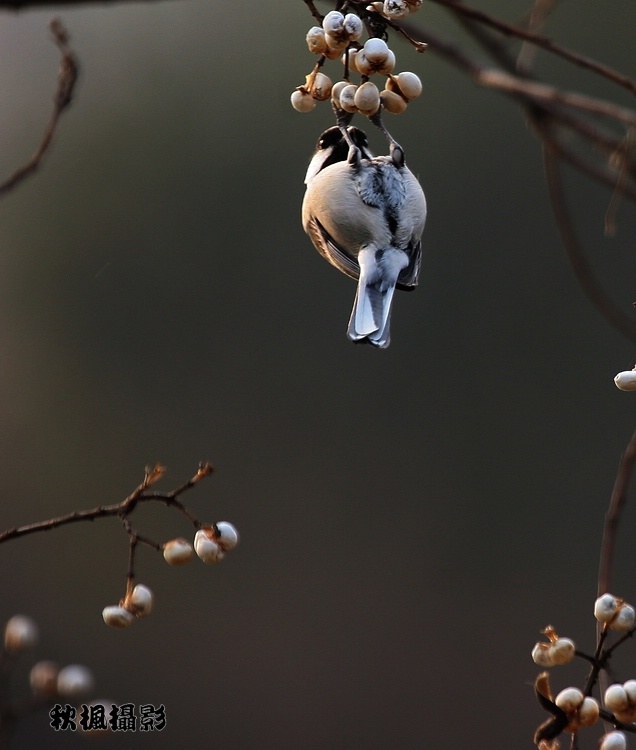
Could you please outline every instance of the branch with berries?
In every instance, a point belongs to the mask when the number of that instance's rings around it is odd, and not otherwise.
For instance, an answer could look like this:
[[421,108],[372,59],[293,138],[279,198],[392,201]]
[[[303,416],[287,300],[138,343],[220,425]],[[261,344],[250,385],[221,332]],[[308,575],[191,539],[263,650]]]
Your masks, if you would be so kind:
[[636,734],[636,679],[631,678],[623,682],[617,680],[609,664],[617,650],[636,634],[636,609],[624,599],[607,592],[611,585],[617,533],[627,497],[627,489],[636,458],[636,431],[629,442],[621,458],[605,521],[601,549],[598,582],[599,595],[595,602],[593,611],[597,624],[597,640],[594,654],[589,654],[578,649],[572,639],[559,636],[554,627],[548,626],[541,631],[547,640],[537,642],[532,651],[533,662],[546,669],[567,664],[578,658],[588,663],[589,671],[582,687],[568,686],[553,697],[549,673],[545,670],[535,680],[535,693],[540,704],[551,716],[536,729],[534,740],[539,750],[558,750],[560,734],[570,734],[570,750],[577,750],[580,731],[597,723],[600,719],[605,723],[606,731],[600,741],[600,750],[627,750],[627,734]]
[[[0,543],[35,533],[48,531],[65,525],[111,517],[119,517],[129,540],[129,550],[125,592],[118,604],[105,607],[102,614],[107,625],[119,628],[127,627],[137,618],[147,616],[151,612],[154,598],[150,589],[144,584],[136,583],[135,560],[140,545],[144,545],[162,553],[165,560],[170,565],[179,566],[189,562],[195,554],[205,563],[212,565],[219,563],[237,544],[239,539],[238,532],[232,523],[225,521],[211,523],[199,521],[180,500],[181,496],[215,471],[209,463],[201,463],[196,472],[188,481],[169,492],[151,491],[151,487],[163,477],[166,469],[160,465],[146,468],[143,480],[128,496],[118,503],[70,513],[62,516],[6,530],[0,533]],[[174,538],[162,543],[153,540],[139,533],[130,520],[139,503],[158,503],[179,511],[195,529],[193,543],[182,537]]]
[[[349,120],[356,112],[366,116],[386,134],[381,119],[381,111],[402,115],[409,103],[422,94],[421,79],[414,73],[406,71],[394,75],[396,56],[386,42],[387,28],[391,26],[401,31],[421,53],[428,45],[413,39],[393,23],[393,19],[401,18],[418,10],[423,0],[387,0],[386,4],[374,3],[367,8],[356,3],[350,4],[356,12],[343,13],[338,10],[331,10],[323,18],[310,3],[310,10],[321,26],[312,26],[306,34],[307,48],[319,58],[303,85],[297,87],[291,95],[291,104],[297,111],[305,113],[314,109],[317,102],[330,100],[336,113],[347,113]],[[343,70],[341,79],[335,83],[322,70],[327,60],[335,60],[340,58]],[[383,91],[371,80],[372,75],[386,78]],[[366,31],[368,38],[363,45],[360,41]],[[359,76],[359,83],[354,82],[353,76]]]

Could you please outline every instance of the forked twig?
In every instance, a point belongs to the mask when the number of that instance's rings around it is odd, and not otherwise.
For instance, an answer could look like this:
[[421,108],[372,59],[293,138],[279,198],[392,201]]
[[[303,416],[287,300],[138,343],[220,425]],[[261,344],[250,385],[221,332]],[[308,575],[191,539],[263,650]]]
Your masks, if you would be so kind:
[[[149,488],[165,474],[165,468],[159,465],[151,469],[147,469],[143,481],[121,502],[80,511],[74,511],[62,516],[13,528],[0,533],[0,544],[7,541],[34,533],[51,530],[58,527],[75,523],[109,517],[119,517],[124,521],[130,516],[139,502],[160,502],[168,506],[173,507],[183,514],[194,526],[198,527],[202,524],[188,511],[178,499],[181,494],[193,487],[200,481],[214,472],[211,465],[207,463],[202,463],[194,476],[182,485],[174,490],[166,493],[154,492],[148,492]],[[148,543],[143,538],[139,540]]]

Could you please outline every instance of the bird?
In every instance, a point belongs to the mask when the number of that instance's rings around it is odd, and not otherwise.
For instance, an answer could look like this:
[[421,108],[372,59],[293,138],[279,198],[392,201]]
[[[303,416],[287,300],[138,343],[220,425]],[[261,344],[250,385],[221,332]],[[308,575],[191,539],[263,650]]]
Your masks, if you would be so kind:
[[319,139],[305,177],[306,190],[302,207],[303,228],[320,254],[335,267],[358,282],[354,303],[347,331],[348,338],[357,343],[367,343],[382,349],[389,347],[391,308],[395,289],[410,291],[418,285],[421,262],[421,240],[426,218],[426,200],[419,182],[406,165],[403,149],[391,138],[389,142],[389,155],[372,156],[366,134],[358,128],[340,124],[324,131]]

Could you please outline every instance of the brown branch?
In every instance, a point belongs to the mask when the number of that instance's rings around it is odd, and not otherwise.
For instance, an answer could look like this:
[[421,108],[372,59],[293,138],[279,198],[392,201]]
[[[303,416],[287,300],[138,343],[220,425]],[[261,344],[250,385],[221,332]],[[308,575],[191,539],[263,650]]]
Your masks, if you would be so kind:
[[[526,79],[521,75],[513,75],[485,65],[457,45],[428,30],[420,32],[413,24],[402,24],[413,35],[423,38],[434,53],[438,54],[471,78],[478,85],[497,90],[510,96],[526,107],[529,105],[544,111],[557,121],[579,134],[606,153],[612,153],[622,148],[623,138],[613,136],[590,122],[582,113],[601,114],[611,119],[621,121],[631,125],[636,117],[636,112],[627,108],[618,107],[610,102],[570,92],[565,92],[551,86]],[[495,50],[489,49],[492,55],[499,57]]]
[[595,276],[592,268],[584,255],[567,205],[558,162],[557,152],[552,143],[548,125],[538,123],[537,128],[538,132],[542,132],[544,165],[548,190],[559,233],[575,276],[589,299],[610,324],[632,341],[636,343],[636,322],[627,316],[604,291]]
[[139,502],[160,502],[180,510],[195,526],[200,527],[201,523],[178,501],[178,497],[214,471],[209,463],[202,463],[194,476],[182,485],[174,490],[166,493],[147,492],[148,488],[162,477],[166,470],[161,466],[157,466],[152,469],[147,469],[143,481],[133,492],[120,502],[112,505],[101,506],[81,511],[74,511],[62,516],[13,528],[0,533],[0,544],[4,542],[34,533],[51,530],[66,525],[109,517],[119,517],[124,520],[132,513]]
[[310,12],[318,24],[321,25],[324,16],[319,12],[312,0],[302,0],[307,6]]
[[499,70],[484,68],[473,74],[473,80],[478,85],[499,90],[522,98],[533,103],[555,103],[593,114],[604,116],[631,126],[636,125],[636,111],[605,100],[573,92],[564,91],[550,85],[533,81],[525,80]]
[[57,89],[54,96],[54,108],[39,147],[26,164],[19,168],[3,182],[0,185],[0,197],[10,191],[19,183],[38,169],[53,140],[59,119],[71,102],[78,75],[78,64],[75,56],[68,45],[68,34],[58,19],[53,19],[49,25],[55,42],[61,54],[60,66]]
[[[636,187],[628,183],[627,176],[628,167],[623,161],[624,169],[618,174],[616,169],[608,166],[598,165],[584,158],[568,145],[568,138],[562,139],[554,132],[551,139],[552,146],[559,158],[572,166],[578,171],[623,197],[627,198],[636,203]],[[614,208],[612,199],[610,206]],[[616,192],[619,185],[620,191]]]
[[455,13],[464,15],[497,30],[504,35],[518,38],[548,51],[578,66],[592,71],[606,78],[636,94],[636,82],[623,74],[597,61],[561,46],[546,37],[500,20],[480,10],[469,7],[456,0],[431,0]]
[[597,592],[599,596],[610,591],[612,583],[613,566],[615,554],[616,540],[617,533],[621,518],[627,499],[627,491],[636,460],[636,430],[630,440],[621,458],[607,512],[605,518],[599,565]]
[[622,149],[615,152],[613,161],[617,163],[618,175],[610,202],[606,212],[605,223],[605,232],[607,236],[613,237],[616,233],[616,218],[622,198],[627,194],[629,187],[629,170],[634,141],[634,128],[629,128]]
[[[527,18],[526,24],[529,31],[536,35],[540,33],[545,26],[549,16],[560,0],[536,0]],[[533,67],[538,47],[524,40],[517,57],[516,66],[518,71],[529,75]]]

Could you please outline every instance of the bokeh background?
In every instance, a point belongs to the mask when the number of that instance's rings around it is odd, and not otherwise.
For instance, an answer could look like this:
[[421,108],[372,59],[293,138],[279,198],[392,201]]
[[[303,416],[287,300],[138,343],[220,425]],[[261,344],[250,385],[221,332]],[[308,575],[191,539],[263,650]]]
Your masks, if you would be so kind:
[[[405,116],[388,121],[426,191],[429,207],[421,287],[412,295],[396,295],[390,350],[355,347],[344,337],[355,285],[320,259],[299,225],[304,173],[314,142],[333,119],[326,104],[303,116],[290,108],[289,94],[314,64],[303,39],[313,21],[301,0],[228,3],[191,0],[2,12],[0,19],[0,172],[7,175],[33,153],[49,114],[59,58],[46,26],[55,13],[67,27],[82,68],[78,92],[41,170],[0,202],[0,528],[120,500],[140,481],[145,465],[162,461],[170,471],[158,489],[172,489],[191,475],[201,459],[212,461],[218,472],[184,499],[200,518],[235,522],[242,544],[220,567],[170,568],[150,549],[141,549],[137,574],[157,595],[155,614],[121,633],[104,627],[100,610],[123,595],[128,541],[116,520],[78,525],[8,543],[0,548],[3,618],[18,612],[34,616],[43,631],[41,645],[16,670],[14,691],[25,690],[29,665],[38,657],[89,665],[97,678],[96,698],[166,705],[167,728],[161,733],[113,735],[101,748],[214,746],[251,749],[532,747],[532,731],[545,717],[533,696],[531,647],[548,622],[590,651],[594,638],[592,611],[602,522],[620,455],[634,427],[634,397],[616,390],[612,376],[636,362],[636,348],[602,320],[576,284],[560,245],[543,183],[539,148],[514,101],[477,88],[432,52],[420,56],[396,39],[398,67],[419,73],[426,91]],[[633,271],[636,224],[631,206],[621,206],[617,239],[602,236],[609,193],[570,173],[569,196],[588,255],[603,283],[629,315],[635,295]],[[634,2],[584,0],[558,6],[547,32],[560,42],[634,75]],[[632,105],[626,92],[540,53],[537,71],[553,82]],[[84,747],[79,736],[53,733],[44,711],[20,725],[14,747]],[[140,531],[161,541],[191,532],[178,514],[159,506],[142,508],[135,517]],[[623,521],[615,592],[636,600],[631,550],[636,521],[632,507]],[[473,48],[442,8],[427,3],[414,20],[426,28]],[[480,0],[479,7],[514,21],[528,9],[528,2]],[[555,675],[555,688],[583,680],[585,665],[574,665]],[[619,660],[622,677],[634,676],[636,660],[629,644]]]

